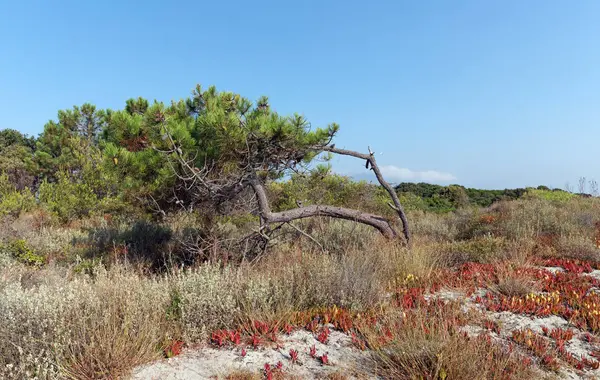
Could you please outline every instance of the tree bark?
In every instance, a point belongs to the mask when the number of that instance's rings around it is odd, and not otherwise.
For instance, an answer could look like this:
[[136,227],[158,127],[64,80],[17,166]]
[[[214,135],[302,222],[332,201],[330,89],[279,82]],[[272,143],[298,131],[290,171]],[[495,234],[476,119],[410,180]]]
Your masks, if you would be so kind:
[[386,219],[377,215],[366,213],[356,210],[338,207],[323,205],[312,205],[275,213],[271,212],[269,204],[264,187],[258,178],[254,178],[249,181],[257,197],[261,222],[262,226],[274,223],[285,223],[300,219],[318,216],[324,216],[354,221],[368,225],[377,229],[381,234],[390,239],[397,237],[397,233]]
[[404,237],[408,246],[412,244],[411,235],[406,215],[397,195],[397,194],[390,184],[385,180],[376,162],[375,156],[369,146],[369,154],[364,154],[359,152],[343,149],[336,148],[333,146],[324,146],[319,148],[324,151],[331,152],[337,154],[355,157],[366,160],[366,169],[372,169],[378,181],[381,185],[388,193],[392,199],[393,205],[389,204],[391,208],[395,210],[402,223]]

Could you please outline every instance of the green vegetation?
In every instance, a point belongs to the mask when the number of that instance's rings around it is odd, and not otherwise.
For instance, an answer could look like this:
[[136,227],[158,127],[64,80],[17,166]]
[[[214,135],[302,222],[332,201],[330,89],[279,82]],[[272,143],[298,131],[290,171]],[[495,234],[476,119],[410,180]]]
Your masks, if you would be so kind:
[[[99,110],[89,104],[59,112],[57,120],[48,122],[39,138],[26,137],[14,130],[0,130],[0,379],[124,378],[134,366],[178,353],[183,344],[208,343],[213,333],[226,331],[242,333],[244,342],[266,343],[270,333],[259,334],[258,321],[282,333],[284,328],[305,329],[320,315],[372,353],[374,370],[385,378],[493,378],[537,378],[520,355],[485,337],[474,341],[459,329],[487,324],[447,304],[428,303],[423,292],[445,286],[464,293],[486,288],[496,297],[527,297],[537,289],[557,285],[555,277],[529,278],[531,268],[549,260],[567,268],[600,268],[600,199],[541,187],[535,189],[479,190],[458,186],[403,183],[395,187],[414,233],[410,251],[397,240],[385,239],[372,226],[320,215],[269,225],[262,224],[255,191],[244,185],[256,180],[263,186],[273,214],[323,204],[388,219],[391,226],[398,228],[397,215],[383,187],[332,173],[328,165],[314,165],[316,156],[329,159],[326,149],[339,127],[335,124],[316,130],[301,116],[282,116],[272,111],[265,97],[254,103],[233,93],[197,87],[190,98],[168,104],[152,103],[140,98],[127,100],[123,110]],[[570,321],[599,340],[600,317],[586,315]],[[588,310],[578,298],[564,314]],[[561,297],[569,303],[566,284],[575,280],[565,275]],[[594,293],[577,288],[584,297]]]
[[35,253],[32,248],[29,247],[26,241],[22,239],[17,239],[19,240],[14,240],[9,243],[0,246],[0,255],[6,255],[12,257],[17,260],[28,265],[39,266],[43,265],[45,262],[45,257],[41,255]]
[[462,207],[469,206],[489,207],[494,203],[503,200],[515,200],[527,195],[549,199],[564,200],[576,195],[559,189],[551,190],[545,186],[540,186],[537,188],[523,188],[499,190],[489,190],[468,188],[458,185],[443,186],[425,183],[402,183],[396,186],[396,191],[408,197],[415,195],[423,200],[422,204],[418,208],[423,210],[439,212],[448,212]]

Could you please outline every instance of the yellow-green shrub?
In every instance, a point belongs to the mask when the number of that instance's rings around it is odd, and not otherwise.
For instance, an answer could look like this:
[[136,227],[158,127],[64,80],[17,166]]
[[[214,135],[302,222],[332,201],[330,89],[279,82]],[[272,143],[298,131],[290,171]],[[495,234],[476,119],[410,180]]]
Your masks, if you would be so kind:
[[99,207],[99,199],[93,191],[91,187],[86,184],[72,180],[65,174],[60,173],[58,183],[51,183],[44,180],[39,189],[39,200],[44,205],[52,212],[56,214],[63,222],[67,222],[77,218],[89,215]]
[[6,244],[0,245],[0,253],[5,254],[3,255],[11,256],[21,262],[29,265],[38,266],[42,266],[45,262],[45,257],[34,252],[34,250],[30,248],[25,240],[19,239],[10,242]]
[[31,210],[35,205],[35,199],[29,190],[25,189],[22,191],[17,191],[13,184],[9,180],[7,174],[0,174],[0,217],[7,215],[17,216],[22,212]]

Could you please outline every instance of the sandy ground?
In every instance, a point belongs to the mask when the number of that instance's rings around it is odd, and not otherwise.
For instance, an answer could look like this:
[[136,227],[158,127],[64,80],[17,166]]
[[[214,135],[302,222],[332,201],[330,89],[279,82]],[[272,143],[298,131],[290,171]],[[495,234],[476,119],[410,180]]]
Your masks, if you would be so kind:
[[[241,357],[241,347],[217,349],[209,346],[194,350],[186,350],[182,355],[138,368],[133,372],[132,379],[165,380],[192,380],[222,378],[233,371],[240,370],[248,370],[254,372],[260,372],[264,367],[265,363],[275,366],[277,362],[282,361],[284,372],[308,379],[315,379],[324,377],[328,374],[339,371],[356,378],[377,378],[364,370],[369,359],[369,353],[358,349],[352,345],[351,338],[346,334],[332,330],[327,345],[320,343],[313,334],[307,331],[295,331],[288,335],[279,336],[281,343],[280,348],[260,348],[256,350],[248,347],[245,357]],[[319,359],[309,356],[309,350],[314,344],[317,350],[317,356],[327,353],[330,365],[322,365]],[[296,364],[292,364],[289,353],[291,348],[297,351],[299,359]]]
[[[241,354],[241,347],[219,349],[209,346],[186,350],[179,356],[138,367],[132,374],[131,380],[193,380],[222,378],[235,370],[246,370],[257,373],[268,363],[273,366],[281,360],[285,372],[306,379],[318,379],[335,372],[341,372],[350,378],[373,379],[377,378],[374,374],[369,372],[370,353],[354,347],[351,338],[346,334],[332,330],[328,344],[324,345],[318,341],[313,334],[307,331],[296,331],[289,335],[280,335],[280,348],[262,348],[258,349],[246,348],[247,352],[244,358]],[[506,312],[495,313],[483,310],[481,305],[474,303],[475,296],[485,294],[485,289],[468,298],[462,293],[449,290],[442,290],[432,296],[450,300],[458,300],[462,302],[464,310],[477,310],[483,313],[489,318],[497,322],[500,327],[500,334],[491,333],[495,339],[507,342],[514,330],[528,328],[537,333],[542,333],[542,327],[553,328],[569,328],[576,331],[574,338],[566,344],[566,350],[579,357],[587,356],[595,347],[583,340],[584,333],[561,317],[555,316],[540,318]],[[589,370],[581,373],[565,367],[558,374],[558,378],[567,379],[600,379],[600,370]],[[327,352],[331,365],[324,366],[318,359],[310,356],[309,351],[314,344],[319,356]],[[289,354],[290,348],[299,352],[299,362],[292,365]],[[467,326],[468,333],[476,334],[482,331],[479,326]],[[600,270],[596,270],[586,275],[600,278]],[[562,268],[548,267],[551,272],[562,271]]]

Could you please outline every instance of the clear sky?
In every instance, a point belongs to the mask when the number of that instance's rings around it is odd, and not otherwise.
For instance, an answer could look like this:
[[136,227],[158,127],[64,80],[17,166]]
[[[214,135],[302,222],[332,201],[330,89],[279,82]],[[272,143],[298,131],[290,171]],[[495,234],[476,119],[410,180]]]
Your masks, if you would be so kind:
[[[335,121],[342,124],[337,146],[365,151],[368,144],[379,153],[378,161],[392,181],[413,180],[491,188],[517,187],[544,184],[562,188],[568,180],[573,186],[580,176],[600,179],[600,1],[509,0],[503,1],[267,1],[54,1],[0,0],[0,128],[12,128],[37,136],[46,121],[56,118],[56,111],[89,101],[102,108],[122,108],[126,99],[139,96],[166,101],[186,97],[197,83],[234,91],[251,98],[268,95],[274,108],[281,113],[302,112],[316,127]],[[335,171],[360,176],[363,163],[342,159],[334,161]]]

